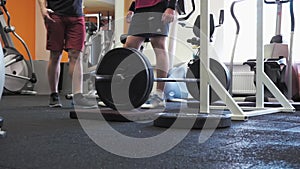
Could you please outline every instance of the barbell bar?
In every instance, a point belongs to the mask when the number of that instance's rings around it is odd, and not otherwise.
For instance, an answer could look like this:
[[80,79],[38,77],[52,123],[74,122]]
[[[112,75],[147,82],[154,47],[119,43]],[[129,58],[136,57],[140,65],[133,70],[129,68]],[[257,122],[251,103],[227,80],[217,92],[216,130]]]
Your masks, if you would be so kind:
[[[101,82],[111,82],[113,78],[116,82],[122,81],[120,80],[124,80],[130,76],[124,76],[121,74],[117,74],[115,75],[95,75],[95,77],[96,81]],[[182,82],[193,83],[200,82],[200,79],[188,78],[154,78],[153,81],[158,82]]]

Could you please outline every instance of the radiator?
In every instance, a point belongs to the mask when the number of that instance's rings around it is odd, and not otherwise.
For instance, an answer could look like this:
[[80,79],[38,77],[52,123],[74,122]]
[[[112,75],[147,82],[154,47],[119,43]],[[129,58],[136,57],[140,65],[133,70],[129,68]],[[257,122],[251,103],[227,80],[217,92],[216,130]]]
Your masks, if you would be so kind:
[[251,95],[256,93],[256,89],[254,83],[254,72],[233,72],[233,83],[232,90],[233,94],[240,95]]

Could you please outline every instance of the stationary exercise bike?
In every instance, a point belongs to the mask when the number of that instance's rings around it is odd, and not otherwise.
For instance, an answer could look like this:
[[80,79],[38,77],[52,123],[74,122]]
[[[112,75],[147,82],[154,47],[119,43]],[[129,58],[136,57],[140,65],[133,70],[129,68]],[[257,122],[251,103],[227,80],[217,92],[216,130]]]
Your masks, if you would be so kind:
[[[36,75],[34,72],[34,68],[31,55],[29,50],[26,44],[22,38],[15,32],[15,28],[10,23],[11,18],[9,13],[6,7],[6,0],[0,0],[1,11],[0,12],[0,31],[3,49],[5,69],[5,76],[4,91],[8,93],[19,94],[37,94],[33,91],[34,85],[37,81]],[[26,53],[30,60],[25,60],[23,55],[16,49],[14,44],[12,40],[11,34],[18,39],[26,50]],[[7,21],[5,21],[4,13],[6,15]]]

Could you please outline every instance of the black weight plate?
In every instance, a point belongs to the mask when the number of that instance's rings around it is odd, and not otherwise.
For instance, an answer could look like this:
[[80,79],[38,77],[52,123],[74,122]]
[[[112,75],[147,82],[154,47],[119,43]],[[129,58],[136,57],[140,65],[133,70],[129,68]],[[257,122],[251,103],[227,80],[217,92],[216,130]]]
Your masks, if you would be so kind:
[[[153,110],[141,111],[140,109],[124,111],[121,113],[116,110],[114,110],[107,108],[103,108],[99,109],[89,109],[91,110],[83,109],[78,109],[75,111],[70,111],[69,116],[72,119],[78,119],[97,120],[114,121],[119,122],[126,122],[145,121],[154,120],[156,117],[157,110]],[[102,117],[100,115],[101,113]]]
[[122,109],[128,110],[133,109],[139,107],[147,100],[152,89],[153,83],[153,74],[151,66],[148,60],[142,53],[135,49],[121,48],[117,48],[108,52],[102,59],[98,65],[96,71],[96,75],[111,75],[114,77],[118,74],[120,74],[125,78],[122,80],[116,80],[113,78],[111,82],[96,81],[95,84],[97,92],[101,100],[109,107],[115,109]]
[[170,128],[170,127],[177,128],[185,129],[189,128],[194,129],[203,129],[205,125],[206,130],[207,129],[224,128],[232,126],[231,125],[231,116],[228,114],[221,113],[215,112],[217,113],[208,113],[210,114],[204,113],[198,113],[188,114],[190,113],[180,115],[177,113],[163,113],[159,114],[157,118],[154,121],[153,125],[157,127]]
[[[210,58],[210,69],[225,88],[227,90],[229,89],[230,85],[230,73],[227,67],[222,63],[221,63],[214,59]],[[200,59],[196,59],[189,63],[187,72],[186,77],[189,78],[200,78],[201,80],[200,76],[199,67]],[[199,93],[199,87],[200,83],[193,83],[187,82],[186,84],[189,92],[192,96],[194,98],[198,100],[200,100]],[[213,102],[219,100],[219,98],[215,92],[211,89],[210,92],[210,102]]]

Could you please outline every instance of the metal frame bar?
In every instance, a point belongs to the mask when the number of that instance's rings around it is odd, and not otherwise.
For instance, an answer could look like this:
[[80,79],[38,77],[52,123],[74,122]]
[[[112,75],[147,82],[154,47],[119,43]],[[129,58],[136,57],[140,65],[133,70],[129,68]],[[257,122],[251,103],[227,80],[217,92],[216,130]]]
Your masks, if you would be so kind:
[[280,1],[276,1],[277,7],[277,11],[276,26],[275,35],[281,35],[281,30],[282,16],[282,3]]
[[201,0],[200,2],[199,0],[200,12],[200,31],[201,29],[200,36],[200,42],[201,46],[200,55],[200,78],[201,76],[199,95],[201,100],[199,109],[201,113],[209,113],[209,88],[210,90],[209,82],[209,78],[207,73],[210,69],[209,68],[209,41],[210,33],[209,26],[210,1],[208,0]]
[[[256,85],[257,86],[256,101],[256,107],[248,108],[249,111],[245,112],[237,104],[232,97],[210,70],[208,61],[210,56],[208,50],[209,38],[209,18],[210,0],[201,0],[200,3],[201,10],[200,13],[201,18],[200,29],[201,31],[200,36],[201,42],[200,60],[201,58],[200,67],[200,75],[201,79],[200,86],[200,100],[201,100],[199,109],[201,113],[210,113],[210,106],[208,101],[209,99],[208,91],[210,86],[214,89],[217,94],[225,104],[232,114],[231,113],[232,120],[241,120],[245,121],[249,117],[268,114],[282,112],[284,111],[289,112],[293,112],[296,110],[283,95],[270,79],[264,72],[263,63],[263,55],[264,51],[263,46],[263,0],[257,0],[257,62]],[[279,102],[283,106],[276,108],[264,108],[264,84],[266,86]]]
[[4,31],[4,27],[8,26],[7,25],[6,21],[4,17],[4,14],[1,10],[0,13],[1,11],[0,16],[0,28],[1,28],[0,30],[1,38],[4,44],[4,47],[14,47],[14,44],[10,35]]

